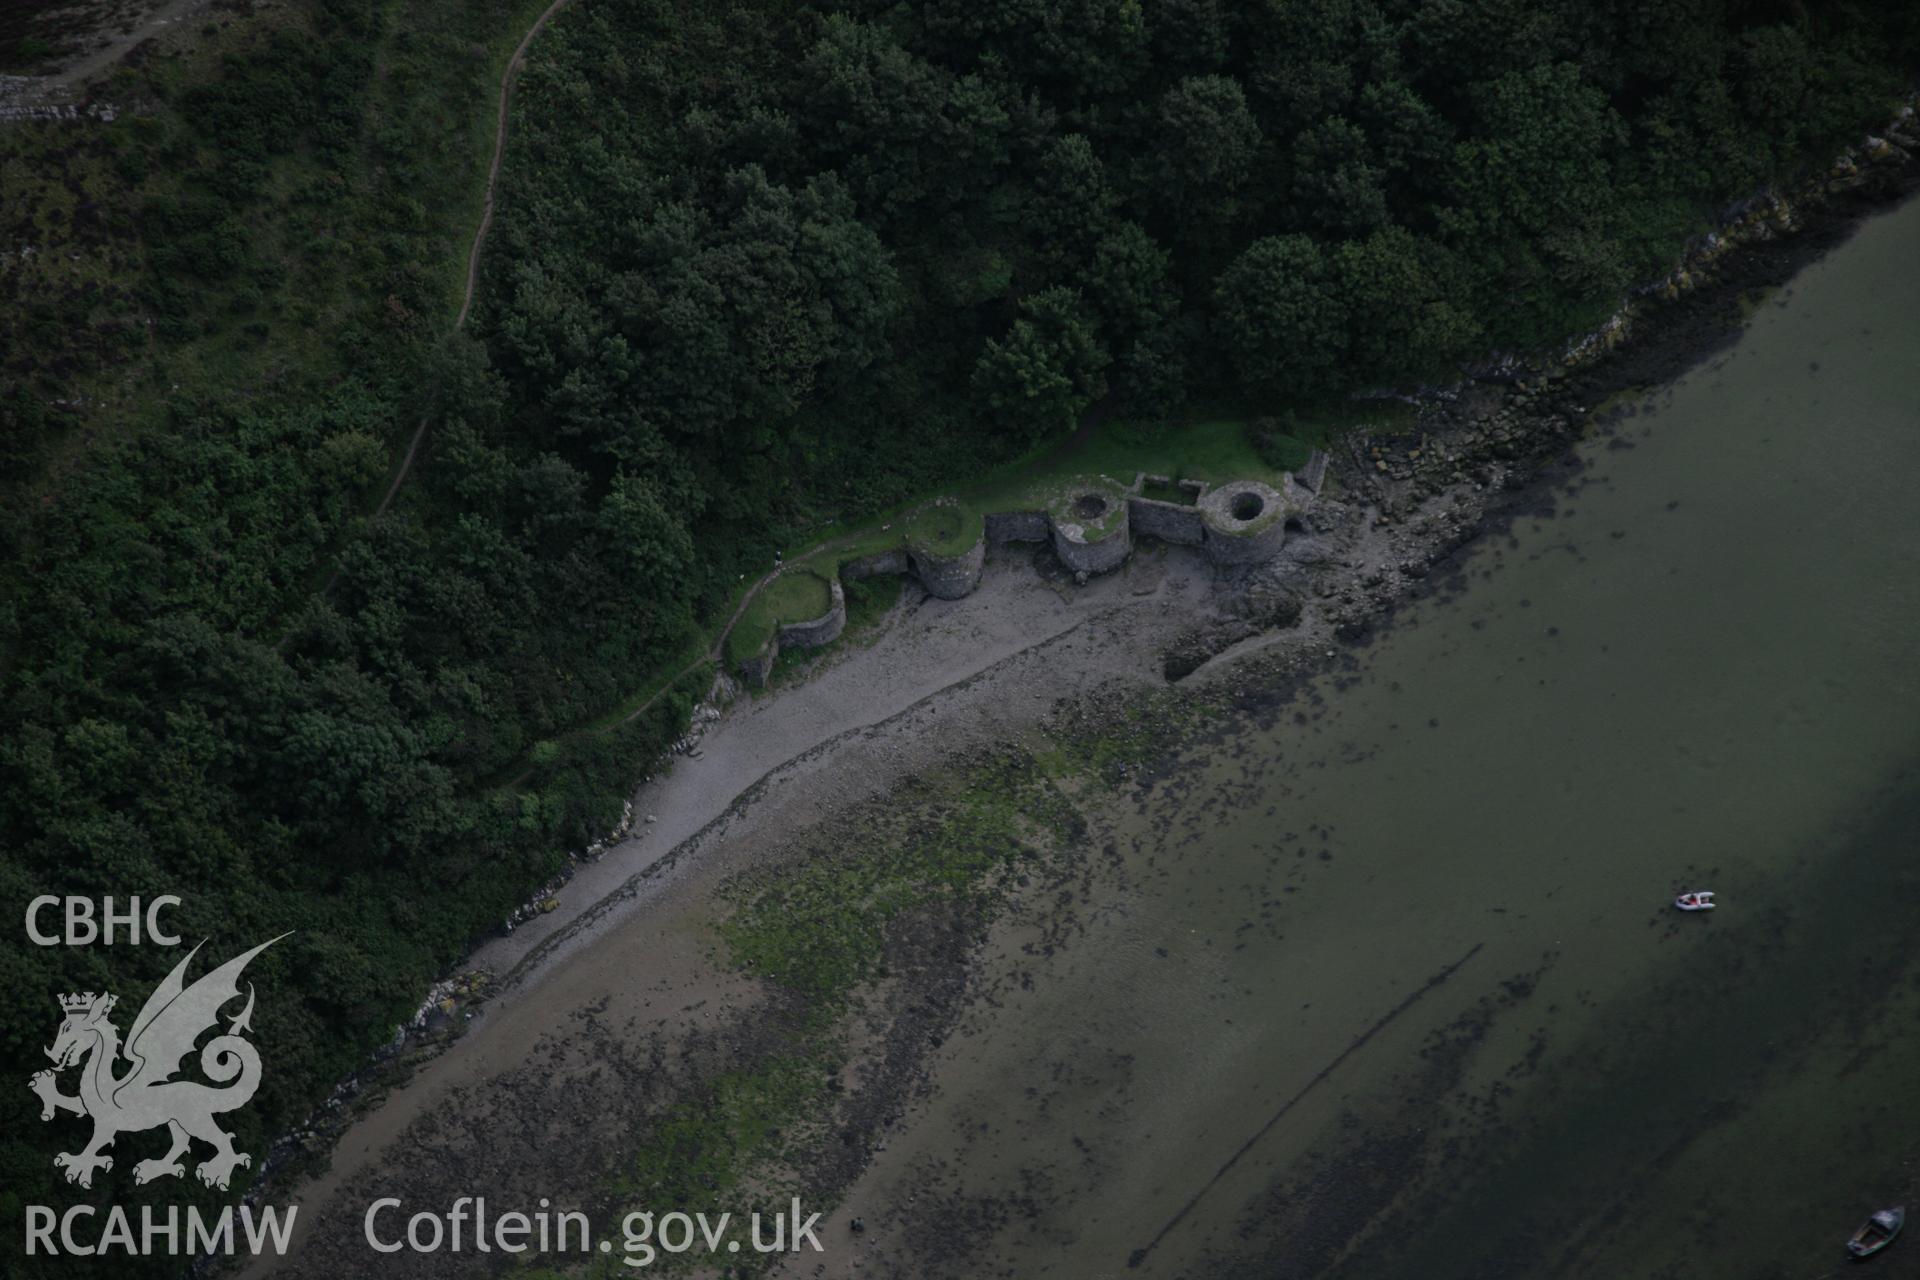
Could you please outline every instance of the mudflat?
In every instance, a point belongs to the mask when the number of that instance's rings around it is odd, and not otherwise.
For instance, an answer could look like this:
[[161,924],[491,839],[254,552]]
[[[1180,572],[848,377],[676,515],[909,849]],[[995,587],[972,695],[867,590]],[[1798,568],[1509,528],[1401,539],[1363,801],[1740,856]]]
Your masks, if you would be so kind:
[[[1383,494],[1356,483],[1330,501],[1268,585],[1298,596],[1299,622],[1239,638],[1169,690],[1162,658],[1199,623],[1258,593],[1169,548],[1078,591],[1021,555],[1001,555],[976,598],[907,604],[883,636],[795,690],[726,719],[678,782],[698,795],[605,908],[555,927],[460,1040],[346,1132],[331,1175],[307,1188],[301,1251],[276,1274],[352,1273],[368,1263],[360,1219],[376,1196],[440,1210],[462,1194],[525,1210],[544,1197],[609,1222],[660,1193],[663,1150],[705,1174],[674,1189],[736,1210],[798,1194],[825,1213],[822,1254],[797,1257],[793,1275],[1666,1275],[1711,1248],[1715,1273],[1794,1276],[1821,1269],[1865,1210],[1913,1192],[1920,1135],[1899,1109],[1920,1062],[1920,971],[1904,942],[1920,892],[1905,846],[1920,808],[1920,700],[1907,639],[1920,616],[1920,518],[1903,481],[1920,417],[1907,363],[1920,342],[1920,204],[1880,216],[1756,305],[1737,340],[1675,378],[1599,407],[1600,427],[1567,448],[1577,387],[1553,393],[1543,479],[1508,491],[1504,472]],[[474,1274],[474,1255],[400,1253],[381,1260],[382,1275]],[[1674,892],[1714,888],[1723,909],[1697,918],[1671,911]],[[807,697],[834,733],[796,755]],[[1376,589],[1388,578],[1411,595],[1383,618]],[[1449,448],[1482,429],[1466,404]],[[867,899],[820,897],[848,882],[874,886]],[[803,937],[768,926],[784,902]]]

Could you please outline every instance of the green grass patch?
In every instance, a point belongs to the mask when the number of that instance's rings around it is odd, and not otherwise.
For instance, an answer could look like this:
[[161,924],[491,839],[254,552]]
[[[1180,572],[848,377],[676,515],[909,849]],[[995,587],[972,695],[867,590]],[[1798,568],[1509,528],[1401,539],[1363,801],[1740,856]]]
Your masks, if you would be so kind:
[[782,625],[810,620],[826,613],[832,604],[829,581],[812,567],[789,568],[766,584],[753,598],[728,636],[726,648],[729,663],[736,664],[758,654]]
[[903,588],[903,578],[899,575],[883,574],[843,583],[848,618],[840,637],[828,645],[819,647],[782,649],[767,680],[768,689],[778,689],[805,678],[822,656],[849,642],[862,643],[885,615],[899,602]]
[[847,612],[847,621],[842,639],[857,638],[878,624],[880,620],[897,606],[902,592],[902,578],[888,573],[844,583]]
[[[817,1021],[830,1021],[857,986],[884,974],[883,955],[888,927],[905,911],[936,903],[983,920],[990,908],[982,892],[993,873],[1040,856],[1048,847],[1081,831],[1081,821],[1067,798],[1024,752],[1010,752],[1004,758],[972,770],[939,795],[924,791],[921,806],[893,806],[861,828],[872,833],[850,849],[843,843],[820,846],[799,864],[745,877],[730,887],[735,909],[718,929],[735,964],[804,996]],[[911,824],[896,816],[905,808],[916,810]]]
[[1184,688],[1144,691],[1124,701],[1077,704],[1067,709],[1065,719],[1050,730],[1044,745],[1033,752],[1038,765],[1061,786],[1071,788],[1088,779],[1115,788],[1129,785],[1157,759],[1181,748],[1197,733],[1209,732],[1227,710],[1233,696],[1225,691]]
[[[795,1161],[795,1154],[823,1140],[823,1118],[831,1113],[831,1084],[840,1066],[841,1052],[829,1037],[811,1037],[782,1052],[702,1083],[660,1119],[612,1182],[611,1195],[619,1211],[617,1226],[598,1227],[614,1241],[613,1252],[594,1256],[582,1269],[575,1260],[513,1269],[526,1280],[560,1280],[567,1276],[624,1277],[643,1264],[649,1274],[701,1271],[712,1263],[701,1251],[666,1252],[635,1222],[634,1243],[628,1243],[626,1214],[639,1211],[652,1215],[649,1229],[667,1212],[732,1216],[731,1236],[743,1239],[753,1212],[766,1224],[787,1214],[791,1197],[808,1193],[809,1210],[831,1210],[812,1189],[767,1174]],[[730,1266],[721,1275],[737,1274]]]
[[1193,492],[1177,483],[1173,482],[1162,483],[1157,481],[1149,480],[1142,485],[1141,497],[1164,503],[1187,506],[1195,505],[1197,500]]
[[[857,842],[823,834],[793,856],[735,877],[720,890],[722,960],[801,995],[784,1037],[755,1059],[690,1087],[647,1131],[607,1189],[615,1203],[661,1212],[777,1212],[804,1191],[809,1211],[831,1211],[835,1204],[817,1185],[797,1186],[797,1172],[813,1166],[822,1144],[840,1141],[830,1126],[846,1058],[844,1014],[861,985],[890,976],[885,961],[889,932],[907,912],[926,908],[966,920],[977,934],[994,916],[1012,871],[1033,865],[1085,835],[1084,825],[1062,789],[1024,752],[1011,751],[912,788],[861,816]],[[664,1271],[698,1269],[699,1255],[659,1256],[653,1262]],[[627,1274],[617,1251],[585,1268],[592,1275]],[[525,1272],[529,1279],[564,1274],[536,1267]]]
[[793,1131],[794,1117],[821,1113],[832,1054],[816,1041],[811,1052],[780,1054],[717,1078],[691,1100],[668,1114],[634,1155],[615,1189],[623,1198],[657,1211],[735,1208],[726,1197],[741,1187],[745,1170],[775,1155],[798,1136]]
[[901,523],[907,543],[941,556],[958,556],[970,550],[983,534],[981,513],[950,499],[943,498],[924,505],[907,516]]

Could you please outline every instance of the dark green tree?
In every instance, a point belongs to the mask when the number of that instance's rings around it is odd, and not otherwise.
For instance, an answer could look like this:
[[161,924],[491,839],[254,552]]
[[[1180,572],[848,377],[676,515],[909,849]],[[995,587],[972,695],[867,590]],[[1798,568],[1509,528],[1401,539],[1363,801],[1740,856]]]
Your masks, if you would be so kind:
[[1294,140],[1292,156],[1292,188],[1294,215],[1301,224],[1332,234],[1360,234],[1384,225],[1388,218],[1383,168],[1374,160],[1366,134],[1357,126],[1341,117],[1329,117],[1303,132]]
[[1075,133],[1058,138],[1046,150],[1035,167],[1023,219],[1025,232],[1033,241],[1038,256],[1056,269],[1084,261],[1097,240],[1110,228],[1118,201],[1104,167],[1087,135]]
[[1090,265],[1084,275],[1088,295],[1102,319],[1107,332],[1124,339],[1168,321],[1178,310],[1179,297],[1172,278],[1172,255],[1134,221],[1116,222],[1095,244]]
[[1600,91],[1583,82],[1579,67],[1568,61],[1509,73],[1473,91],[1477,133],[1456,147],[1453,169],[1457,206],[1470,212],[1475,224],[1496,235],[1499,219],[1525,232],[1538,234],[1559,223],[1599,216],[1612,204],[1612,156],[1624,137],[1619,120]]
[[1157,105],[1151,154],[1145,170],[1149,191],[1169,212],[1199,214],[1203,202],[1227,200],[1242,190],[1250,179],[1263,136],[1238,81],[1220,74],[1186,77],[1163,93]]
[[973,370],[973,394],[1011,436],[1034,441],[1070,427],[1080,414],[1107,390],[1103,372],[1111,360],[1077,291],[1060,285],[1021,301],[1021,314],[1003,340],[988,340]]
[[1456,301],[1457,272],[1448,270],[1442,247],[1421,241],[1401,227],[1389,227],[1361,240],[1345,242],[1334,251],[1331,271],[1347,307],[1349,369],[1356,380],[1392,379],[1442,370],[1447,361],[1470,354],[1481,340],[1479,325]]
[[1339,366],[1346,353],[1348,313],[1339,285],[1319,246],[1306,236],[1297,234],[1258,239],[1237,257],[1221,275],[1215,289],[1214,332],[1242,379],[1261,394],[1286,398],[1320,395],[1337,385]]

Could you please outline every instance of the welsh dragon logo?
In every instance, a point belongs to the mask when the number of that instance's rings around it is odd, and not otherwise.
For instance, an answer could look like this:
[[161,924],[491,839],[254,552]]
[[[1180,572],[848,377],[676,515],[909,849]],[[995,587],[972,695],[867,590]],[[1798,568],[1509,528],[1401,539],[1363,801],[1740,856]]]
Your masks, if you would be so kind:
[[[55,1155],[54,1162],[70,1182],[89,1188],[96,1170],[111,1170],[113,1161],[105,1152],[119,1134],[166,1126],[172,1144],[164,1156],[140,1161],[133,1170],[136,1183],[184,1175],[183,1159],[195,1138],[214,1147],[214,1155],[199,1162],[195,1174],[206,1185],[226,1190],[235,1167],[251,1166],[251,1155],[235,1151],[232,1136],[215,1124],[214,1116],[243,1107],[255,1094],[262,1074],[259,1053],[241,1033],[248,1031],[255,998],[249,982],[245,1007],[230,1019],[227,1034],[216,1035],[199,1051],[200,1070],[213,1084],[173,1079],[201,1035],[218,1024],[220,1008],[240,995],[238,980],[246,964],[280,937],[249,950],[187,986],[182,977],[200,946],[196,946],[157,987],[135,1018],[123,1049],[111,1015],[118,998],[110,994],[83,993],[59,997],[65,1016],[53,1046],[45,1051],[56,1067],[35,1073],[29,1085],[42,1101],[44,1121],[63,1111],[92,1117],[95,1128],[91,1139],[81,1152]],[[81,1068],[78,1095],[59,1093],[57,1074],[77,1065]],[[131,1066],[116,1076],[116,1062],[122,1055]]]

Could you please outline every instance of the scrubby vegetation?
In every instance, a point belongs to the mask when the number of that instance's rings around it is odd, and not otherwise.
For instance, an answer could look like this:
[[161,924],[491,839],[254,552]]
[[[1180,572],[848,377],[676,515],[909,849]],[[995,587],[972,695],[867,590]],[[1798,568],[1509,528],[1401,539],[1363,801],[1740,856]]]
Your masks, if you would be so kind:
[[[698,629],[730,612],[738,582],[804,533],[966,482],[1067,432],[1091,409],[1148,422],[1275,415],[1232,447],[1290,466],[1299,444],[1283,413],[1370,384],[1420,378],[1489,347],[1553,340],[1602,312],[1631,279],[1658,271],[1716,208],[1879,117],[1920,47],[1909,4],[1433,3],[1351,0],[1232,7],[1213,0],[880,4],[578,0],[538,40],[525,74],[472,336],[449,336],[485,170],[500,66],[541,5],[499,0],[298,0],[216,28],[198,54],[135,57],[100,92],[121,108],[113,123],[0,127],[0,877],[13,904],[39,893],[183,895],[182,930],[226,953],[288,928],[299,932],[262,959],[259,1031],[273,1071],[243,1122],[242,1148],[260,1151],[394,1024],[431,973],[612,816],[631,777],[685,715],[685,686],[609,733],[574,733],[689,661]],[[58,989],[143,990],[174,958],[156,949],[31,949],[7,948],[0,1024],[17,1081],[48,1038]],[[0,1202],[58,1201],[45,1131],[24,1089],[0,1103]],[[429,443],[392,511],[368,518],[423,414]]]

